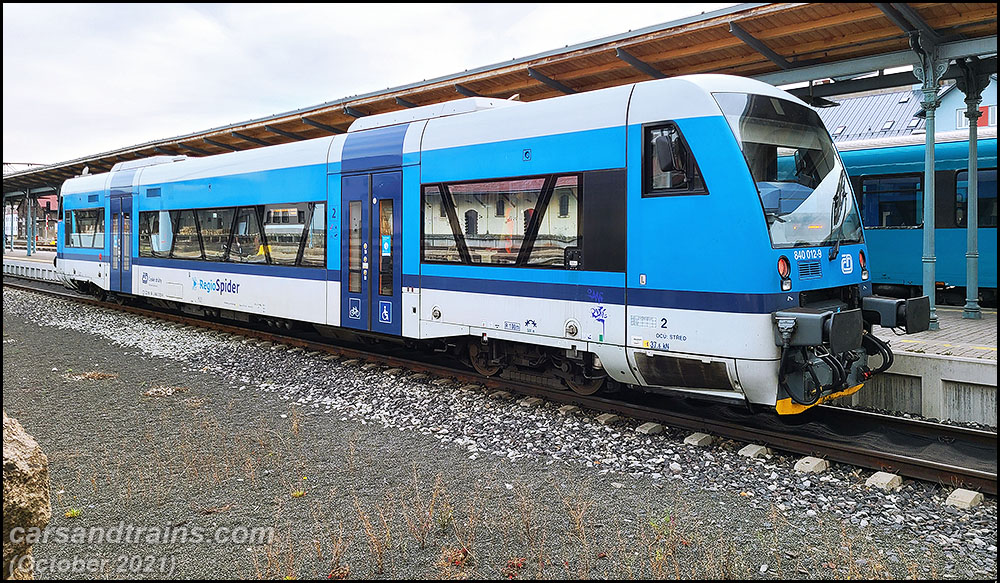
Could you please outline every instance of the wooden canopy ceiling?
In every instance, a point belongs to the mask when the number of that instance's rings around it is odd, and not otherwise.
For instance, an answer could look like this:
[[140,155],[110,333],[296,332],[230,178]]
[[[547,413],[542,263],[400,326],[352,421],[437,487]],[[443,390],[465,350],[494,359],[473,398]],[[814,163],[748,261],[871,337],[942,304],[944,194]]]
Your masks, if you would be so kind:
[[996,53],[997,5],[992,3],[924,3],[902,4],[841,3],[769,4],[745,4],[636,31],[410,85],[334,101],[273,116],[135,146],[3,176],[4,193],[57,186],[89,166],[91,174],[108,171],[116,162],[164,154],[204,156],[344,133],[357,117],[474,96],[508,98],[517,93],[523,102],[665,77],[697,73],[722,73],[763,78],[781,71],[808,70],[818,79],[846,61],[869,61],[875,56],[910,51],[910,36],[920,31],[942,43],[980,41],[979,54]]

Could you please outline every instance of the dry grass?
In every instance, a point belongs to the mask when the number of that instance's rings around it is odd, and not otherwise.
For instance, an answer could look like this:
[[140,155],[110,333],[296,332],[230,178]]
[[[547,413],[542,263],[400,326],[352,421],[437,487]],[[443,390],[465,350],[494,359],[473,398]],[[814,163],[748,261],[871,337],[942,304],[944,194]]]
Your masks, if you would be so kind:
[[91,372],[72,374],[65,374],[64,377],[68,380],[76,381],[87,380],[106,380],[119,378],[117,373],[107,373],[96,371],[91,371]]

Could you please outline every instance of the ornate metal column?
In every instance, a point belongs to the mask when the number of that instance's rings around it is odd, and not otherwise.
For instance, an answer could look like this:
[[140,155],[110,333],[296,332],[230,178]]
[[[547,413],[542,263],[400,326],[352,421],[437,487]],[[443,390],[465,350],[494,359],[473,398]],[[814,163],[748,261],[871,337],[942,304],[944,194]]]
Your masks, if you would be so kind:
[[989,74],[982,73],[978,58],[971,57],[957,61],[963,75],[957,79],[958,88],[966,95],[965,102],[967,106],[965,114],[969,121],[969,155],[966,221],[967,235],[967,251],[966,255],[967,269],[967,298],[963,313],[963,318],[972,319],[982,319],[982,314],[978,301],[978,166],[977,149],[978,120],[982,114],[978,109],[982,99],[981,95],[989,83]]
[[939,330],[939,325],[936,312],[935,247],[935,111],[939,104],[937,97],[938,83],[948,67],[949,61],[938,57],[937,47],[922,34],[911,34],[909,43],[921,61],[914,67],[913,73],[922,83],[923,105],[926,116],[925,121],[926,138],[925,143],[924,198],[923,204],[923,293],[930,298],[930,330]]

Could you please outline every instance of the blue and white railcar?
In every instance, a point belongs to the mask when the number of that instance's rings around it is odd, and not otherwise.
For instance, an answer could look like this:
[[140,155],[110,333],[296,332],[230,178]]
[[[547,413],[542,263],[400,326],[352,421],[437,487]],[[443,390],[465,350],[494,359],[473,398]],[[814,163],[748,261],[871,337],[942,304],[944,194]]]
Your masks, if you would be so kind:
[[[68,279],[111,293],[136,295],[217,316],[281,323],[306,321],[322,331],[458,348],[480,373],[560,379],[573,390],[589,394],[607,384],[666,388],[741,399],[792,414],[825,399],[857,390],[866,378],[891,363],[889,348],[869,334],[872,325],[926,327],[927,299],[895,300],[871,295],[861,224],[844,168],[818,116],[794,96],[753,80],[726,76],[703,75],[648,82],[529,103],[473,98],[358,119],[345,135],[197,159],[153,159],[145,166],[67,181],[63,189],[67,231],[60,239],[60,264]],[[81,253],[77,212],[100,207],[109,229],[100,250]],[[875,372],[866,363],[874,353],[882,356]],[[95,264],[93,277],[79,263]]]

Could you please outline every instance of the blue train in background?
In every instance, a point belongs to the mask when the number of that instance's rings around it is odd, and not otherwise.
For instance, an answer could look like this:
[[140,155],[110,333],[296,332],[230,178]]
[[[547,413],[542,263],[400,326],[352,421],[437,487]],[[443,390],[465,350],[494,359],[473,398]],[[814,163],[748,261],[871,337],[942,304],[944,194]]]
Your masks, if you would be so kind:
[[737,400],[789,414],[858,390],[867,379],[892,365],[892,352],[870,332],[877,325],[914,331],[927,329],[928,298],[892,298],[872,294],[868,249],[848,175],[819,116],[796,97],[765,84],[736,76],[698,75],[653,81],[527,103],[476,97],[358,118],[346,134],[201,158],[161,157],[118,163],[109,173],[70,179],[61,188],[62,217],[56,265],[69,286],[128,301],[137,297],[164,308],[276,328],[308,326],[332,338],[449,350],[484,375],[559,384],[582,394],[625,387],[677,391]]
[[[850,176],[864,222],[866,241],[871,252],[870,273],[876,292],[899,297],[910,297],[922,293],[923,211],[925,140],[923,134],[838,143],[838,149]],[[935,152],[935,243],[937,294],[938,303],[963,306],[966,300],[968,167],[968,129],[937,134]],[[997,278],[997,140],[995,127],[979,127],[978,152],[978,241],[979,263],[978,282],[981,302],[985,306],[996,306]]]

